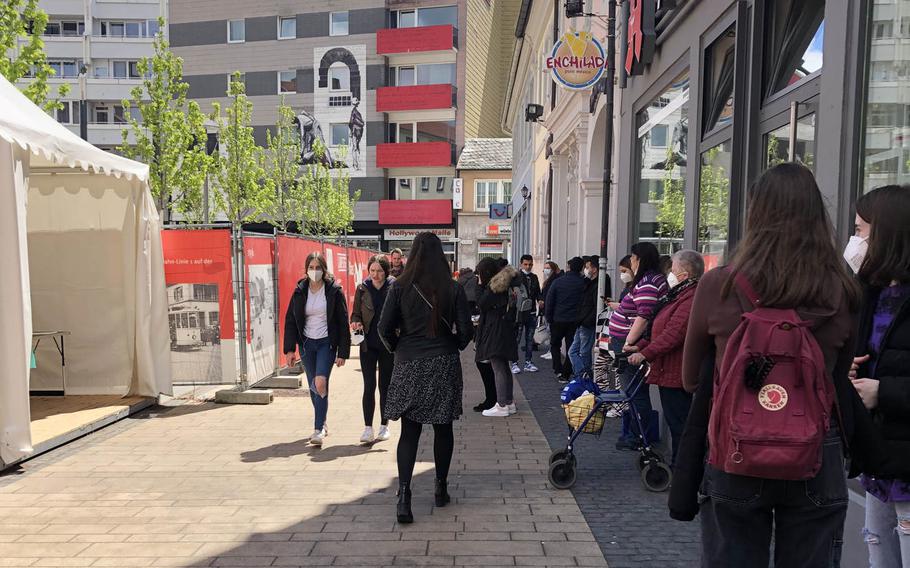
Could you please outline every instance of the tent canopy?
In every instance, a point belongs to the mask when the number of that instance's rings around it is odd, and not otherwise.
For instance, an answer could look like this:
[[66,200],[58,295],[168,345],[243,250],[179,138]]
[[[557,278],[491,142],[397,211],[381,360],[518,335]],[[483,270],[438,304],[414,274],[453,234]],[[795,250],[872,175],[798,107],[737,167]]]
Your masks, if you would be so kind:
[[59,358],[50,342],[50,351],[38,351],[39,368],[29,373],[33,329],[70,331],[66,341],[67,392],[73,394],[110,394],[154,396],[171,391],[169,339],[159,220],[148,186],[148,166],[98,149],[74,134],[27,99],[16,87],[0,76],[0,267],[0,394],[0,465],[17,461],[31,453],[29,390],[60,389]]

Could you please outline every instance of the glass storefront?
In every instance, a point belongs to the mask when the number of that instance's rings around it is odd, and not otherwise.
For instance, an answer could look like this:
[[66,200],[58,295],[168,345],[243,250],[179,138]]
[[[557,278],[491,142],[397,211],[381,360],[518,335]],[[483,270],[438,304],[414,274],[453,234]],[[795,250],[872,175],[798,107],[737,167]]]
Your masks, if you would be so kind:
[[732,156],[732,142],[728,140],[708,150],[701,155],[700,161],[698,207],[698,250],[704,257],[707,270],[722,264],[727,252],[730,211],[730,176]]

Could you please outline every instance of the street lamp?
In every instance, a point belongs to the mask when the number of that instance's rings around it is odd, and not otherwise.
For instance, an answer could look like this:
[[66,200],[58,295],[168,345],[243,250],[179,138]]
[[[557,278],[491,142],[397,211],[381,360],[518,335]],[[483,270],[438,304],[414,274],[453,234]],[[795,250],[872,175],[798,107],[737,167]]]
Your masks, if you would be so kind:
[[584,15],[584,0],[565,0],[565,8],[566,18],[571,18],[578,17]]
[[527,200],[530,196],[530,192],[529,188],[525,185],[523,185],[520,190],[521,196],[522,194],[523,199]]
[[88,135],[87,128],[88,124],[87,109],[87,98],[86,94],[87,86],[87,67],[83,64],[80,68],[79,74],[80,96],[80,137],[84,140],[88,141]]

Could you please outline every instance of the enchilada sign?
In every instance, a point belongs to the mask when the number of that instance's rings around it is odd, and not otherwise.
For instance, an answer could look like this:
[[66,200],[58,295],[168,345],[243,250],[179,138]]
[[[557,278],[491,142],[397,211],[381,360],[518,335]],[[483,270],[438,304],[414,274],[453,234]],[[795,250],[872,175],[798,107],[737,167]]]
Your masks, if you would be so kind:
[[591,88],[602,76],[607,64],[604,46],[589,32],[582,32],[569,30],[555,44],[550,55],[546,61],[546,66],[551,72],[555,81],[568,89],[581,90]]

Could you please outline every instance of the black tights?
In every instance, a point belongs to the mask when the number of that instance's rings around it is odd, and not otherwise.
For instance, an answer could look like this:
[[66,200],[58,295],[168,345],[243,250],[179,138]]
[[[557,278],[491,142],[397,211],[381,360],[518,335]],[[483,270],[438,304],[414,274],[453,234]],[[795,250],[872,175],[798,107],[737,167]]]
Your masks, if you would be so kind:
[[[410,484],[417,457],[418,446],[423,424],[401,417],[402,427],[397,453],[397,458],[400,482]],[[433,424],[434,434],[434,457],[437,479],[446,480],[454,450],[454,435],[452,422],[445,424]]]
[[364,382],[364,391],[362,401],[364,421],[366,426],[372,426],[376,404],[375,399],[375,393],[377,385],[377,368],[378,366],[380,401],[380,411],[381,425],[385,426],[388,422],[384,416],[386,404],[386,399],[394,364],[394,355],[383,349],[378,350],[365,349],[361,350],[361,365]]
[[492,365],[488,362],[476,362],[476,366],[480,373],[484,388],[485,396],[484,405],[492,407],[497,401],[497,394],[495,382],[495,376]]

